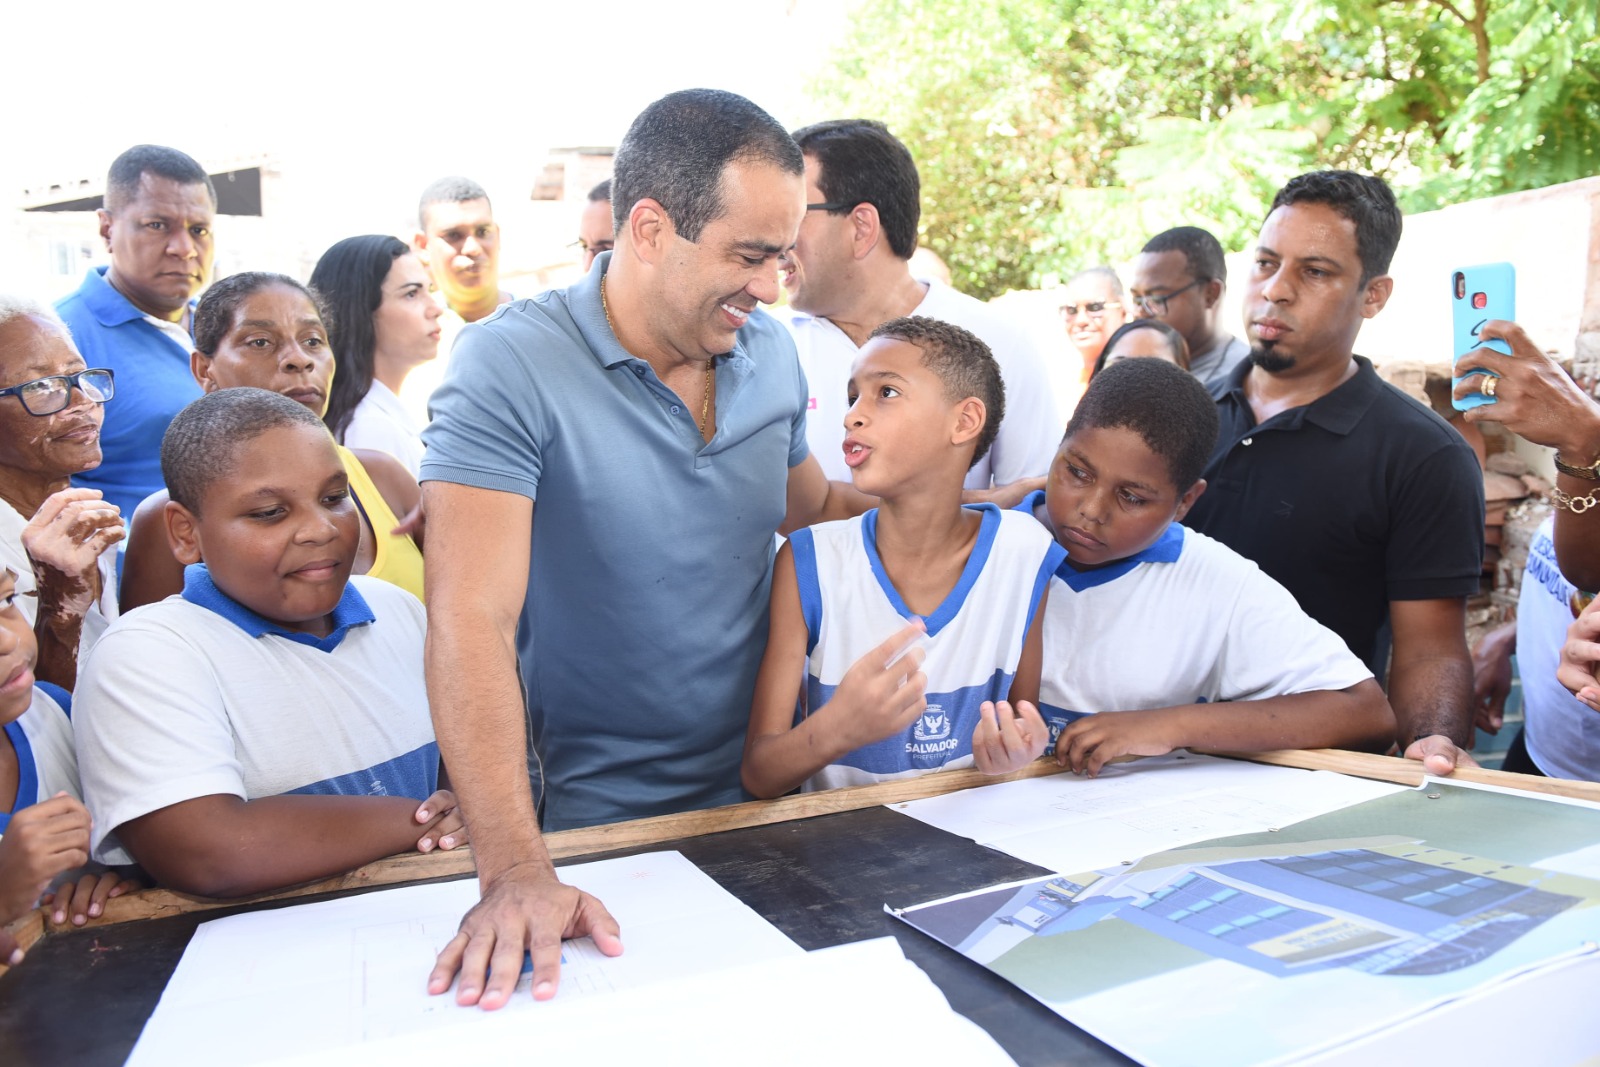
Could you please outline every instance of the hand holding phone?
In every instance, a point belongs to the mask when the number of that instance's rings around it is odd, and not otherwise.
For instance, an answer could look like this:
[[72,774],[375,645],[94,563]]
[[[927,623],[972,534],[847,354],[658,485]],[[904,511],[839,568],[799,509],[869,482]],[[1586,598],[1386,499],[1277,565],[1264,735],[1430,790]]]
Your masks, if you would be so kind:
[[[1509,346],[1502,340],[1483,341],[1479,335],[1484,324],[1493,319],[1515,321],[1515,270],[1511,264],[1502,262],[1461,268],[1451,274],[1453,336],[1452,367],[1465,355],[1481,347],[1487,347],[1507,355],[1511,354]],[[1452,400],[1453,408],[1463,411],[1494,402],[1494,382],[1479,383],[1484,391]],[[1488,371],[1472,370],[1467,375],[1452,377],[1452,388],[1465,378],[1483,374],[1489,380],[1496,377]]]

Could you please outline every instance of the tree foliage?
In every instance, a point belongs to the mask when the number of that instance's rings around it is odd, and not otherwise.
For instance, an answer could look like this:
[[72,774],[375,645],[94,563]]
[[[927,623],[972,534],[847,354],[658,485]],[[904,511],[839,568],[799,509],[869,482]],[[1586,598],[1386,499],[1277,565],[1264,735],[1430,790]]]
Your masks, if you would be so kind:
[[1080,0],[862,0],[832,70],[812,87],[821,112],[882,118],[909,145],[919,162],[924,188],[923,240],[950,264],[958,286],[980,296],[1053,282],[1082,266],[1132,255],[1148,235],[1180,222],[1204,225],[1235,249],[1252,237],[1273,191],[1294,173],[1325,166],[1354,168],[1386,177],[1411,211],[1600,173],[1600,0],[1304,0],[1259,4],[1206,0],[1130,0],[1114,5]]

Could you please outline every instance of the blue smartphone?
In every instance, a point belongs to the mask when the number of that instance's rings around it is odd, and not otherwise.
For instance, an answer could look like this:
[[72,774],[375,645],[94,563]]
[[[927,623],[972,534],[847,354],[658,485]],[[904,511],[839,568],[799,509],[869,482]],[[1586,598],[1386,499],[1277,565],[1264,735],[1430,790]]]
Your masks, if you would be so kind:
[[[1498,319],[1510,321],[1515,319],[1515,270],[1511,264],[1502,262],[1461,268],[1451,274],[1453,322],[1452,367],[1463,356],[1481,347],[1487,347],[1510,356],[1509,346],[1501,340],[1482,341],[1478,333],[1489,320]],[[1494,398],[1474,394],[1462,399],[1452,398],[1452,407],[1464,411],[1481,405],[1495,403]],[[1466,377],[1490,373],[1472,369]],[[1458,385],[1463,378],[1452,377],[1452,387]]]

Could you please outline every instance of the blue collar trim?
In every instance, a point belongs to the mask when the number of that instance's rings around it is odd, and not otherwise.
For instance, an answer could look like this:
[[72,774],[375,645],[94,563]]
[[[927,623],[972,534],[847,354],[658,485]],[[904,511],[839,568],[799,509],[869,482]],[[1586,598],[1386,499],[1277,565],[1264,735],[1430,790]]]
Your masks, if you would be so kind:
[[19,772],[16,796],[9,811],[0,811],[0,835],[6,831],[13,814],[37,802],[38,788],[37,768],[29,740],[19,721],[14,720],[4,725],[4,731],[14,748]]
[[108,282],[106,275],[108,266],[91,267],[86,278],[84,297],[86,305],[101,325],[111,327],[131,321],[143,319],[143,314]]
[[[106,276],[109,268],[105,265],[89,268],[84,285],[81,289],[86,306],[102,326],[115,327],[131,321],[145,321],[144,314],[109,283]],[[197,298],[190,301],[188,306],[191,314],[198,302]]]
[[[933,613],[925,618],[926,632],[930,637],[935,635],[958,614],[988,558],[999,527],[1001,512],[995,504],[982,504],[969,506],[980,513],[980,529],[977,539],[956,585]],[[873,574],[896,612],[905,619],[915,615],[906,605],[887,574],[876,546],[876,529],[878,509],[874,508],[864,514],[861,526],[865,549]]]
[[375,616],[370,607],[352,583],[347,583],[339,601],[331,613],[333,628],[327,637],[320,638],[311,634],[294,631],[261,616],[231,598],[214,583],[205,564],[199,563],[186,566],[182,599],[212,611],[238,626],[252,637],[277,636],[326,652],[332,652],[342,641],[351,628],[375,622]]
[[1076,593],[1106,584],[1127,574],[1142,563],[1174,563],[1181,557],[1185,536],[1185,527],[1174,521],[1150,546],[1135,555],[1092,570],[1082,571],[1074,569],[1068,559],[1064,559],[1056,571],[1056,576]]
[[1046,498],[1046,490],[1040,489],[1029,492],[1012,510],[1023,512],[1033,516],[1037,508],[1045,504]]

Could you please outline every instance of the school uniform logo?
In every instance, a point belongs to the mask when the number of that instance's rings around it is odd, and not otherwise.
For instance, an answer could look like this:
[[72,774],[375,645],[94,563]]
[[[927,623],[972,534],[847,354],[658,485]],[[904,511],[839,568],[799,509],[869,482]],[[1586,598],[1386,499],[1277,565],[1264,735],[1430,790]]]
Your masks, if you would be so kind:
[[913,727],[911,740],[906,743],[906,750],[912,766],[918,768],[929,768],[940,767],[950,758],[950,754],[961,745],[961,739],[952,736],[953,726],[949,715],[941,705],[928,705]]
[[915,726],[913,734],[916,741],[933,741],[942,740],[950,736],[951,726],[948,716],[940,705],[930,705],[924,711]]

